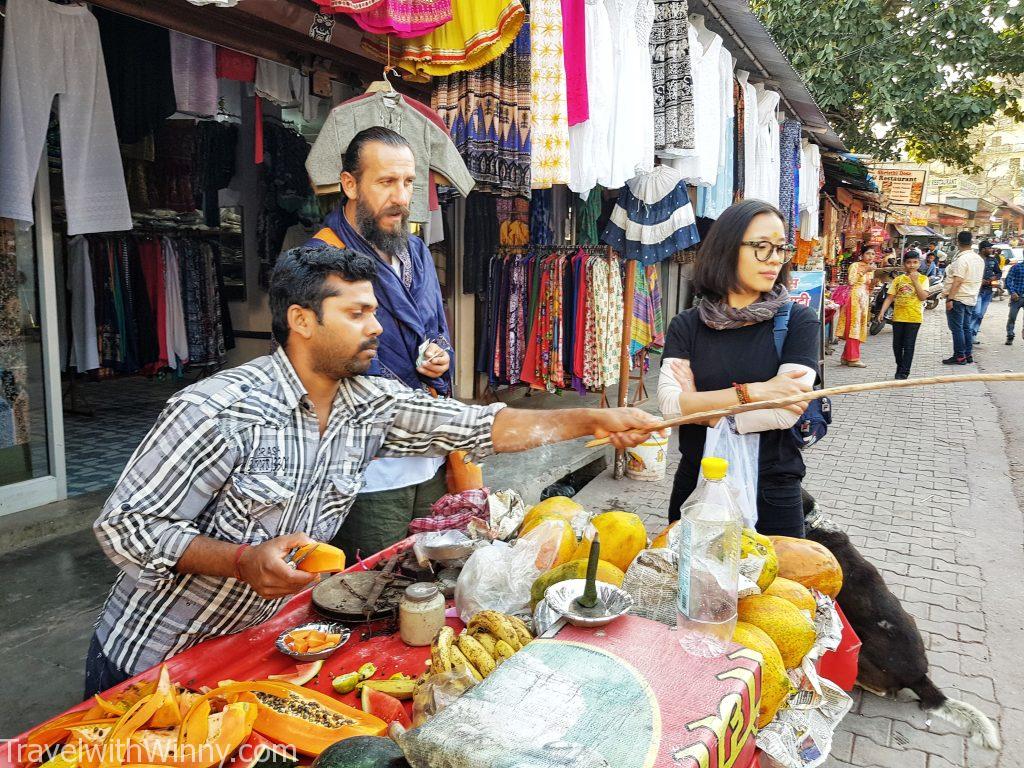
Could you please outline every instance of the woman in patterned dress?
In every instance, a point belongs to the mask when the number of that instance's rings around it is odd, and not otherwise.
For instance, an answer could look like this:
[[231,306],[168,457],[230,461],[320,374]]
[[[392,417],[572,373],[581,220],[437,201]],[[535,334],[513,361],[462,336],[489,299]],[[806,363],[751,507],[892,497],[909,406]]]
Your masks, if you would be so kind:
[[860,359],[860,344],[868,338],[868,327],[870,316],[870,283],[874,268],[874,250],[866,249],[857,260],[850,264],[847,279],[850,290],[848,302],[840,311],[836,335],[846,341],[841,361],[842,365],[859,368],[868,367]]

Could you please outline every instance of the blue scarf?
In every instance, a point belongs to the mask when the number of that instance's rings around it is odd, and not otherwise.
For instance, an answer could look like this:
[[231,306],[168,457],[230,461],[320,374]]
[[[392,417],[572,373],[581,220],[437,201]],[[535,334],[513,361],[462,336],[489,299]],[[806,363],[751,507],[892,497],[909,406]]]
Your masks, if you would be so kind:
[[444,312],[442,296],[432,256],[424,242],[415,236],[410,236],[408,260],[402,259],[402,278],[376,255],[374,248],[348,221],[341,209],[328,214],[324,222],[347,247],[373,259],[378,266],[374,284],[375,295],[379,305],[377,318],[383,328],[378,353],[371,366],[369,374],[399,379],[412,389],[434,388],[440,394],[449,394],[451,390],[451,372],[454,368],[454,357],[448,372],[438,379],[423,377],[415,370],[419,347],[424,341],[442,338],[450,345],[450,336]]

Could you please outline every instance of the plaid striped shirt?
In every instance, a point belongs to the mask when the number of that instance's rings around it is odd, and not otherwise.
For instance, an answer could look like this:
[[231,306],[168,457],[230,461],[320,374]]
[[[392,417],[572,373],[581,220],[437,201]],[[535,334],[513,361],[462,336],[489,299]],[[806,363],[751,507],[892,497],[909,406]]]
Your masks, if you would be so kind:
[[1005,279],[1005,287],[1008,292],[1020,296],[1024,296],[1024,263],[1019,263],[1012,266]]
[[94,526],[101,548],[121,570],[95,627],[106,657],[119,668],[133,675],[207,638],[237,632],[269,619],[289,598],[266,600],[238,579],[176,573],[175,565],[195,536],[202,535],[233,543],[259,544],[274,537],[300,531],[319,541],[329,541],[337,532],[363,483],[363,471],[375,456],[445,455],[460,449],[479,459],[492,453],[491,428],[499,405],[471,406],[407,389],[401,384],[373,376],[342,379],[323,437],[311,401],[283,350],[205,379],[173,396],[153,428],[134,453]]

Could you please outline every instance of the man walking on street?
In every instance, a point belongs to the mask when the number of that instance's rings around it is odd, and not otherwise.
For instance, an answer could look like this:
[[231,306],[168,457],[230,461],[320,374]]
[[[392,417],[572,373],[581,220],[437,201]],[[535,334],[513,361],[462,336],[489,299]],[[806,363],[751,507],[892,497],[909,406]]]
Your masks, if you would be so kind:
[[903,258],[903,274],[898,275],[889,286],[888,295],[878,315],[878,320],[882,322],[889,306],[895,303],[892,321],[893,329],[893,349],[897,367],[895,379],[905,379],[909,378],[919,330],[923,321],[923,303],[928,295],[928,278],[919,272],[920,256],[918,250],[910,250]]
[[973,362],[973,340],[972,327],[973,309],[977,302],[985,266],[982,258],[972,247],[973,237],[971,231],[961,231],[957,237],[958,252],[947,268],[942,291],[946,296],[947,323],[953,338],[953,355],[941,362],[948,365],[965,365]]
[[979,244],[979,251],[984,261],[984,268],[980,292],[972,316],[972,344],[978,344],[977,338],[984,317],[991,303],[993,296],[994,287],[998,286],[1002,272],[999,256],[995,252],[990,241],[986,240]]
[[[1024,262],[1019,262],[1010,268],[1005,281],[1005,287],[1010,296],[1010,306],[1006,332],[1007,334],[1006,345],[1012,345],[1014,338],[1017,315],[1024,307]],[[1024,329],[1022,329],[1022,338],[1024,338]]]

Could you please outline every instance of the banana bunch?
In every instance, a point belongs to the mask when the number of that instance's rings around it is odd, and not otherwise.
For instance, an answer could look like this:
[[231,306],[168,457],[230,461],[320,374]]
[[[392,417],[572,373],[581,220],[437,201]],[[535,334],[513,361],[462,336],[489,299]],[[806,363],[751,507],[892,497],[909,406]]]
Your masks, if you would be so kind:
[[488,610],[474,614],[466,629],[457,636],[453,629],[447,626],[441,629],[431,646],[431,672],[442,672],[465,667],[477,681],[481,681],[507,659],[533,639],[528,627],[520,618]]

